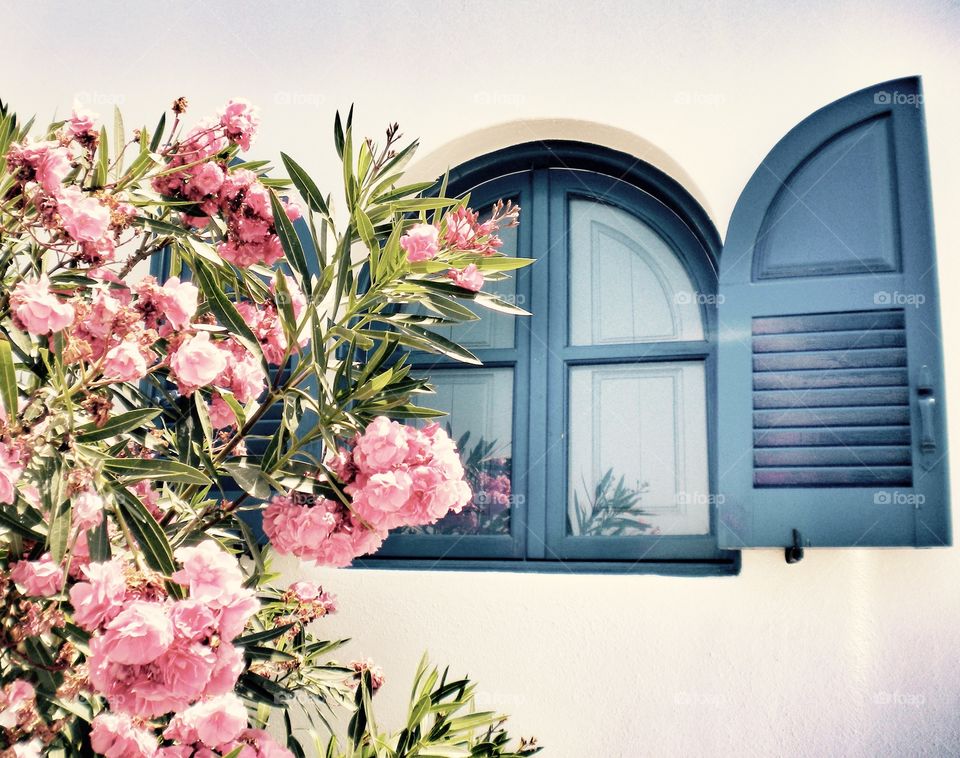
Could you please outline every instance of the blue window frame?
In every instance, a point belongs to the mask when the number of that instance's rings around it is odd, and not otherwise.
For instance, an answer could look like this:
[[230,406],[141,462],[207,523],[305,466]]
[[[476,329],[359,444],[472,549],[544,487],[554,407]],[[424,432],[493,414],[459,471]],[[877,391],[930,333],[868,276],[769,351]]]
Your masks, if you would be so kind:
[[[504,197],[524,208],[516,235],[504,248],[509,253],[537,259],[533,266],[519,271],[512,287],[498,294],[514,297],[533,314],[521,319],[484,312],[480,321],[461,326],[452,336],[464,342],[484,364],[475,368],[424,353],[411,356],[412,365],[430,377],[439,394],[423,403],[452,412],[449,421],[455,438],[473,426],[461,455],[470,460],[477,429],[504,408],[480,412],[485,397],[498,397],[496,390],[484,391],[484,383],[511,387],[509,526],[493,533],[448,516],[449,528],[413,530],[392,535],[377,555],[357,562],[367,566],[702,573],[730,573],[739,569],[739,553],[717,548],[715,492],[717,283],[718,235],[701,207],[682,187],[657,169],[622,153],[581,143],[559,142],[525,144],[479,158],[451,173],[450,190],[471,196],[471,206],[481,209]],[[687,469],[697,469],[698,491],[677,505],[678,492],[658,472],[654,455],[644,462],[655,482],[651,491],[635,496],[640,488],[628,482],[641,451],[605,450],[585,463],[576,451],[584,447],[583,439],[571,440],[570,429],[584,437],[586,426],[609,423],[612,403],[597,409],[592,421],[578,410],[595,385],[626,389],[636,398],[649,387],[660,398],[674,386],[687,386],[695,410],[665,454],[688,454]],[[601,513],[575,508],[572,499],[580,468],[593,469],[601,468],[576,502],[587,501],[609,469],[608,495],[615,494],[623,476],[623,495],[617,502],[660,498],[659,534],[617,522],[615,504]],[[657,438],[671,436],[658,428],[655,403],[639,401],[632,410],[644,417],[640,443],[657,446]],[[619,280],[610,274],[619,264],[637,269],[616,295],[608,292]],[[695,524],[668,511],[678,509],[699,514]],[[622,464],[622,471],[604,465],[603,458],[612,456]],[[609,297],[629,298],[624,308],[610,307]],[[652,293],[657,297],[653,312],[641,300]],[[579,313],[581,302],[591,302],[590,314]],[[585,280],[596,292],[585,292]]]

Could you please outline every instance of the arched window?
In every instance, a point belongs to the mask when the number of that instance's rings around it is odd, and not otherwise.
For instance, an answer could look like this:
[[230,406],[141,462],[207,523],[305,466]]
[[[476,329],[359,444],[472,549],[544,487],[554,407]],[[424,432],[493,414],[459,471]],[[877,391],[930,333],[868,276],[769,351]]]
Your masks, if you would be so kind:
[[503,251],[537,261],[513,278],[490,284],[495,293],[531,311],[529,318],[484,312],[480,320],[461,324],[445,333],[474,352],[484,365],[470,366],[425,354],[413,356],[413,366],[429,375],[437,393],[419,402],[449,412],[448,422],[468,468],[475,499],[463,514],[449,516],[434,526],[392,535],[379,556],[405,557],[404,565],[435,565],[438,559],[456,565],[516,567],[521,562],[570,568],[580,563],[621,570],[660,567],[736,570],[736,554],[717,549],[714,486],[718,237],[705,212],[680,185],[655,168],[617,151],[579,143],[555,141],[525,144],[480,157],[451,172],[450,191],[470,195],[472,206],[483,209],[502,197],[522,206],[520,226],[505,232]]

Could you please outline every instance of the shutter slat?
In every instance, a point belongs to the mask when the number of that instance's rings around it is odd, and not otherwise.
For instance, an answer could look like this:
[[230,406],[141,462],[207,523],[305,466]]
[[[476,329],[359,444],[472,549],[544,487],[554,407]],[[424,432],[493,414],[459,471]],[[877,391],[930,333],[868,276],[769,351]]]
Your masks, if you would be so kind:
[[862,466],[854,468],[836,467],[812,468],[785,468],[757,469],[754,476],[756,486],[765,487],[803,486],[808,487],[851,486],[910,486],[912,478],[912,470],[910,466],[898,467],[873,467]]
[[891,445],[871,447],[867,446],[851,447],[796,447],[756,448],[754,455],[754,463],[757,468],[780,468],[798,466],[844,466],[853,464],[899,466],[908,466],[912,458],[909,446],[899,446]]
[[754,320],[754,334],[766,335],[771,334],[785,334],[803,332],[823,332],[872,329],[903,329],[905,321],[903,311],[888,311],[849,312],[812,314],[798,316],[761,317]]
[[884,368],[882,369],[858,369],[846,370],[838,369],[828,373],[819,371],[774,373],[774,372],[755,374],[753,378],[753,388],[757,390],[851,388],[858,387],[908,386],[908,374],[905,368]]
[[757,353],[822,350],[856,350],[874,348],[902,347],[906,345],[903,329],[852,330],[836,332],[808,333],[801,335],[785,335],[777,334],[755,336],[753,342],[753,351]]
[[843,407],[860,406],[907,405],[909,401],[909,389],[905,387],[875,387],[828,389],[815,388],[799,389],[772,389],[754,392],[754,409]]
[[887,349],[810,351],[754,355],[754,370],[759,372],[822,369],[865,368],[902,367],[907,365],[907,351],[903,348],[889,348]]
[[911,441],[911,430],[908,425],[894,427],[855,427],[772,429],[755,430],[753,437],[754,448],[769,447],[825,446],[845,445],[849,446],[864,445],[872,446],[879,445],[909,445]]
[[865,407],[824,409],[814,408],[763,410],[754,412],[754,429],[789,427],[816,426],[828,427],[843,426],[874,426],[907,425],[910,420],[909,407],[904,405],[889,407]]

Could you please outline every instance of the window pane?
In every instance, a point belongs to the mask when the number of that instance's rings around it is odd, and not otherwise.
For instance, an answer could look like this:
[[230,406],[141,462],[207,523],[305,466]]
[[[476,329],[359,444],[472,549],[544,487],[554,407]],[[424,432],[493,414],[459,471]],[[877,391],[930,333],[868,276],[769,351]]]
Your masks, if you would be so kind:
[[695,361],[572,367],[569,373],[570,428],[568,454],[568,533],[575,536],[665,534],[703,534],[709,531],[709,490],[707,456],[706,398],[704,365]]
[[570,345],[597,345],[641,342],[703,339],[699,298],[685,269],[672,250],[654,230],[634,216],[620,209],[591,200],[574,199],[569,202],[570,304]]
[[[471,350],[495,348],[513,348],[515,339],[515,317],[472,305],[468,302],[462,303],[479,316],[479,320],[463,323],[453,327],[431,328],[436,332]],[[517,301],[515,272],[507,279],[485,283],[483,290],[523,307],[525,303]],[[503,242],[500,252],[513,257],[517,256],[518,233],[519,227],[501,228],[499,235]],[[489,216],[488,212],[481,214],[481,220]]]
[[474,499],[459,514],[450,514],[432,526],[407,529],[406,533],[449,534],[510,534],[510,507],[516,499],[511,486],[512,458],[513,370],[509,368],[436,370],[430,374],[431,383],[436,387],[436,395],[417,396],[416,404],[447,412],[450,416],[438,419],[457,443]]

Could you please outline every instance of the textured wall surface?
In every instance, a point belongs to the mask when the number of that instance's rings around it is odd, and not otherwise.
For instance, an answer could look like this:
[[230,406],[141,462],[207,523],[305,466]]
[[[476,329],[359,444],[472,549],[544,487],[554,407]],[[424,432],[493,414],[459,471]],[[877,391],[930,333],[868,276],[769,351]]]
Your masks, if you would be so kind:
[[[598,142],[619,145],[693,183],[722,233],[742,186],[776,140],[819,106],[869,84],[909,74],[924,74],[946,340],[946,370],[954,409],[960,404],[960,297],[960,215],[955,211],[960,197],[960,69],[956,53],[960,11],[952,2],[723,4],[598,2],[445,2],[219,3],[2,3],[8,32],[1,97],[22,113],[62,114],[75,97],[106,116],[118,102],[129,124],[155,123],[159,109],[181,94],[191,99],[190,116],[200,117],[236,94],[263,106],[263,135],[253,153],[274,158],[284,148],[330,187],[338,176],[328,135],[334,109],[357,102],[357,131],[375,135],[388,120],[399,120],[407,134],[423,137],[425,171],[468,157],[484,147],[570,133],[585,127],[537,119],[581,120],[603,125],[585,130]],[[325,622],[331,635],[354,636],[349,652],[373,657],[386,669],[389,681],[379,696],[385,722],[399,717],[421,651],[479,680],[482,705],[512,712],[517,733],[539,735],[551,758],[606,758],[673,755],[942,756],[960,753],[959,548],[945,550],[809,551],[803,563],[787,567],[779,551],[748,552],[740,576],[729,578],[300,570],[288,563],[290,574],[315,574],[340,597],[342,611]],[[952,414],[954,482],[959,482],[960,414]]]

